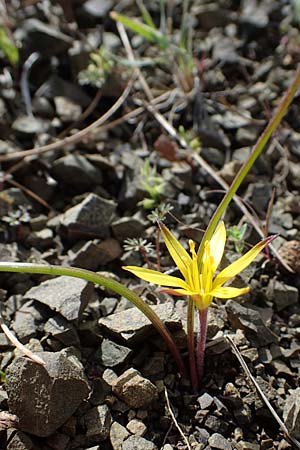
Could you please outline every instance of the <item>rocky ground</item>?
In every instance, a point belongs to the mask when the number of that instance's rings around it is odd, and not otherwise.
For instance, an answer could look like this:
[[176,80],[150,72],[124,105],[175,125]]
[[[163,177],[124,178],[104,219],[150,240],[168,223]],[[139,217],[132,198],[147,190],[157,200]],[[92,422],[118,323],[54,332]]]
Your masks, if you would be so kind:
[[[121,266],[149,264],[156,268],[157,256],[155,216],[159,213],[185,246],[191,237],[198,242],[224,192],[224,181],[229,184],[247,156],[293,78],[300,52],[299,1],[275,0],[248,1],[228,0],[190,2],[184,25],[192,32],[194,76],[174,59],[173,46],[177,45],[183,12],[181,1],[166,2],[166,23],[172,43],[167,50],[117,26],[108,13],[113,10],[131,16],[142,17],[138,5],[131,1],[97,0],[77,1],[0,1],[1,22],[10,44],[19,48],[18,63],[0,41],[0,130],[1,189],[0,196],[0,260],[76,266],[104,273],[128,285],[153,307],[172,332],[187,364],[185,332],[186,300],[160,293],[158,288],[132,278]],[[256,450],[300,448],[291,438],[300,440],[300,311],[298,295],[300,266],[299,254],[300,244],[300,110],[298,93],[282,124],[238,192],[248,210],[247,218],[236,203],[229,207],[225,220],[230,237],[225,258],[232,260],[260,239],[252,223],[268,234],[280,233],[274,245],[279,252],[279,259],[271,252],[262,255],[235,282],[252,286],[251,293],[241,299],[215,303],[210,309],[205,372],[199,392],[194,392],[188,379],[180,378],[171,355],[147,319],[124,298],[79,279],[22,274],[1,274],[2,317],[21,342],[47,362],[44,368],[26,358],[0,333],[0,364],[2,383],[0,394],[0,441],[2,449],[17,450],[204,450]],[[163,14],[158,2],[144,2],[155,23],[163,25]],[[165,271],[173,268],[163,243],[160,247],[161,266]],[[102,47],[102,51],[87,70],[91,53]],[[244,236],[233,227],[248,223]],[[261,392],[250,382],[252,376]]]

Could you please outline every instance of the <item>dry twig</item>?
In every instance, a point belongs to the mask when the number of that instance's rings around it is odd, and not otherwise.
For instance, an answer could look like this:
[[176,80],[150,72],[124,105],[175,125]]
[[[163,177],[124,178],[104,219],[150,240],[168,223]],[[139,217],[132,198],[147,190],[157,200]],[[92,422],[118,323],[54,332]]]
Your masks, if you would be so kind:
[[187,446],[188,450],[191,450],[190,444],[189,444],[188,440],[181,429],[171,408],[168,396],[167,390],[166,387],[164,391],[165,393],[165,397],[168,410],[173,421],[175,425],[183,439]]
[[41,365],[45,365],[45,363],[42,358],[36,355],[32,352],[19,341],[12,333],[4,322],[1,316],[0,317],[0,326],[2,330],[10,342],[19,350],[25,355],[33,361]]

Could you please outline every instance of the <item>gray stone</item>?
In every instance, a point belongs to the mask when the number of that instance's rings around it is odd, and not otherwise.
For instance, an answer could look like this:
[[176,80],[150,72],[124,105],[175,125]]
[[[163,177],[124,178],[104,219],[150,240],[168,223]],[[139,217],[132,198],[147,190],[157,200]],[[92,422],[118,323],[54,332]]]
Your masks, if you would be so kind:
[[83,155],[71,153],[58,159],[54,162],[52,167],[52,171],[54,178],[65,184],[72,186],[75,186],[76,189],[81,190],[88,188],[93,185],[101,184],[103,180],[102,173],[99,169],[89,162]]
[[[150,321],[141,311],[136,308],[131,308],[117,313],[111,314],[110,316],[99,319],[99,325],[109,333],[117,338],[122,337],[127,344],[135,345],[145,339],[151,333],[154,331],[154,327]],[[182,325],[180,319],[176,313],[174,307],[171,303],[167,303],[154,306],[152,308],[166,325],[172,329],[181,329]]]
[[76,328],[60,315],[56,315],[48,320],[45,324],[44,328],[44,332],[49,335],[54,337],[67,346],[77,345],[80,343]]
[[112,230],[114,235],[119,241],[123,241],[128,238],[137,238],[142,236],[145,227],[141,220],[133,217],[124,217],[114,221],[112,224]]
[[215,433],[211,435],[208,440],[209,445],[213,448],[223,450],[231,450],[232,448],[232,446],[230,442],[221,435],[217,433]]
[[95,271],[100,265],[104,265],[120,257],[122,250],[117,240],[111,238],[107,238],[101,242],[95,238],[95,240],[86,242],[82,241],[74,245],[74,247],[68,252],[68,256],[69,264],[78,267],[84,268]]
[[269,283],[266,293],[269,300],[276,304],[276,310],[280,311],[298,302],[298,288],[284,284],[276,280],[274,280]]
[[94,442],[100,442],[104,440],[108,437],[112,420],[111,415],[109,409],[107,405],[101,405],[93,408],[85,414],[84,419],[87,429],[86,436]]
[[208,393],[204,393],[204,394],[200,396],[197,400],[199,403],[201,409],[208,409],[212,404],[214,400],[212,396],[211,397]]
[[16,118],[12,125],[12,129],[16,131],[19,134],[27,137],[30,135],[40,134],[44,132],[46,128],[45,126],[45,122],[42,121],[31,116],[21,116],[17,118]]
[[110,429],[109,436],[111,444],[113,448],[113,450],[121,450],[122,444],[129,436],[131,434],[126,430],[127,429],[117,422],[113,422]]
[[239,303],[232,300],[226,302],[225,308],[231,325],[235,330],[238,329],[244,330],[247,337],[253,346],[264,346],[273,343],[277,342],[277,338],[265,324],[262,315],[262,311],[257,311],[253,309],[245,307]]
[[108,13],[113,7],[113,1],[111,0],[103,0],[100,2],[97,0],[87,0],[84,4],[83,9],[84,7],[84,11],[93,17],[98,18],[106,17]]
[[[102,316],[107,316],[111,314],[112,314],[118,303],[118,300],[114,297],[105,297],[101,302],[99,306]],[[1,332],[0,335],[1,337]],[[1,349],[1,344],[0,347]]]
[[289,395],[284,405],[283,418],[288,429],[291,435],[295,438],[299,440],[300,438],[300,388],[298,388],[289,391]]
[[137,370],[133,369],[129,369],[120,375],[113,386],[113,392],[123,401],[129,406],[135,408],[142,408],[147,406],[153,402],[157,398],[158,394],[157,387],[153,384],[147,379],[141,376],[141,375]]
[[208,415],[205,421],[205,427],[215,432],[223,433],[227,432],[228,428],[228,423],[223,420],[219,417],[217,417],[213,415]]
[[116,209],[116,203],[111,200],[108,200],[94,194],[89,194],[82,202],[71,208],[64,213],[61,219],[61,225],[67,230],[67,237],[74,239],[80,237],[84,238],[87,237],[98,237],[103,238],[109,236],[109,227],[115,215]]
[[95,293],[94,286],[84,280],[66,276],[59,277],[42,282],[39,286],[34,287],[27,291],[24,297],[26,299],[32,299],[49,306],[50,309],[60,313],[62,316],[71,321],[80,318],[82,313],[89,301],[94,300]]
[[68,357],[61,352],[54,353],[44,352],[37,354],[46,362],[45,366],[39,365],[30,360],[23,357],[15,360],[7,369],[6,382],[6,386],[10,411],[18,416],[19,420],[19,429],[36,436],[44,437],[49,436],[55,432],[76,410],[82,402],[88,397],[90,390],[89,386],[80,363],[75,356]]
[[31,338],[36,336],[42,323],[47,316],[46,312],[46,308],[42,305],[28,301],[16,312],[12,327],[16,333],[19,339],[23,343],[27,343]]
[[208,312],[207,334],[207,339],[212,339],[218,332],[224,328],[226,319],[226,313],[224,309],[220,307],[217,308],[211,307]]
[[62,96],[56,96],[55,98],[54,96],[54,101],[56,109],[57,114],[63,122],[74,122],[80,118],[82,111],[82,110],[81,106],[77,104],[70,99],[66,97]]
[[130,436],[129,438],[124,441],[122,445],[121,450],[158,450],[158,448],[154,443],[149,441],[142,437],[136,436]]
[[14,429],[14,433],[12,439],[10,439],[8,444],[6,448],[8,450],[36,450],[36,447],[33,442],[31,438],[22,432],[20,431],[15,431]]
[[132,350],[126,347],[120,345],[108,339],[104,339],[101,344],[100,349],[100,362],[106,367],[114,367],[125,362],[128,357],[132,352]]

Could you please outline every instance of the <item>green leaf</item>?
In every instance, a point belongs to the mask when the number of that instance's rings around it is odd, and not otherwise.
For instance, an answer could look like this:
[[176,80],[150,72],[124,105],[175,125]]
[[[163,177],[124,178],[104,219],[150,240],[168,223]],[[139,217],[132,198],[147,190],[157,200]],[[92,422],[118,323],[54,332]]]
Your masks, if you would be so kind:
[[88,270],[74,267],[66,267],[51,265],[43,265],[39,264],[2,262],[0,265],[0,272],[30,273],[31,274],[62,275],[69,276],[86,280],[105,287],[126,298],[131,302],[148,318],[156,329],[161,335],[172,354],[178,366],[181,375],[186,371],[178,349],[174,341],[165,325],[151,307],[142,300],[137,294],[120,283],[114,280]]
[[157,29],[154,23],[150,14],[142,1],[142,0],[137,2],[138,4],[138,6],[142,15],[143,21],[144,19],[145,24],[154,29]]
[[4,27],[0,27],[0,48],[13,66],[17,65],[19,58],[19,53],[17,48],[11,41],[5,28]]
[[148,25],[143,23],[136,19],[132,19],[126,16],[119,14],[115,12],[111,12],[112,19],[123,24],[127,28],[139,35],[145,38],[147,41],[158,44],[159,47],[164,50],[168,47],[168,43],[167,39],[159,30],[155,29]]

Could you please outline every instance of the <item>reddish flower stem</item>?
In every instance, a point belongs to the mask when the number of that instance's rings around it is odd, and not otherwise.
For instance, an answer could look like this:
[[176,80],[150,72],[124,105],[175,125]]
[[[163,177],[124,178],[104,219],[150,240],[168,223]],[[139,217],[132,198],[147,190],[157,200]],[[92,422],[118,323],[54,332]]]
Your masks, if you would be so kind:
[[195,354],[194,330],[194,302],[190,296],[188,301],[187,324],[187,338],[188,354],[189,360],[190,374],[192,386],[195,391],[198,389],[199,383],[196,365]]
[[206,342],[207,326],[207,320],[208,308],[201,310],[199,310],[199,317],[200,331],[198,335],[197,352],[197,359],[198,377],[200,381],[202,377],[204,369],[204,358]]

